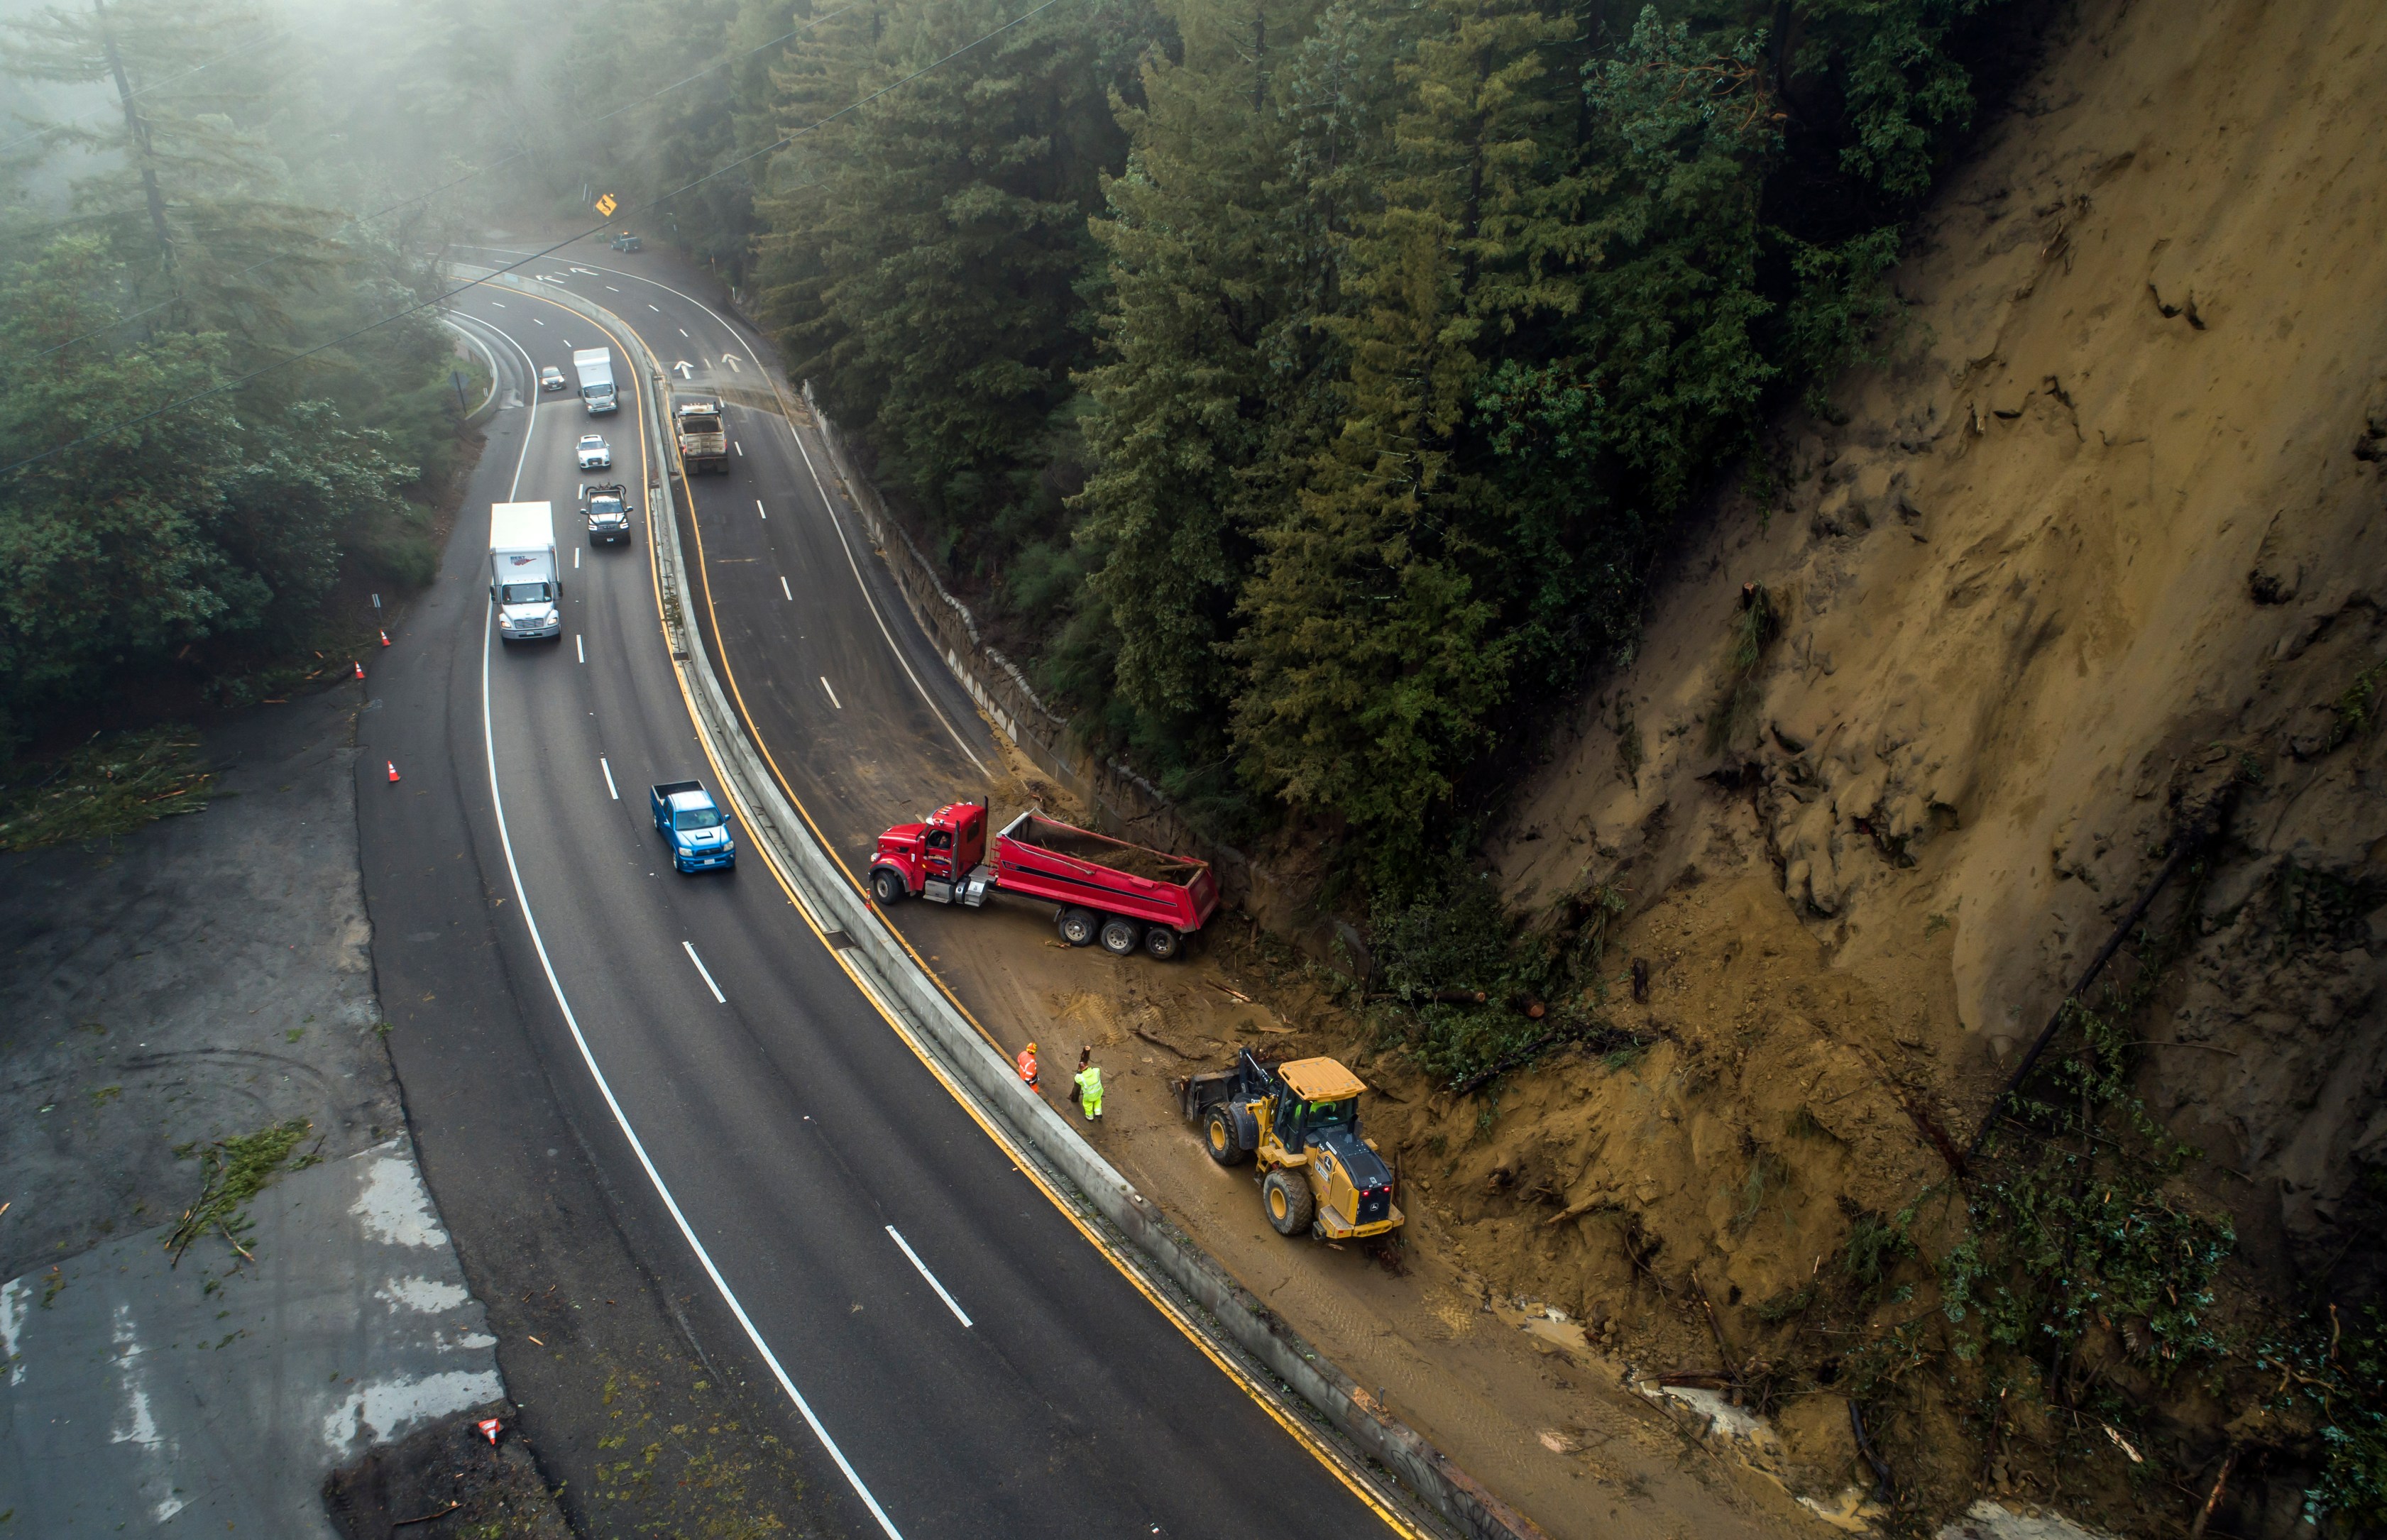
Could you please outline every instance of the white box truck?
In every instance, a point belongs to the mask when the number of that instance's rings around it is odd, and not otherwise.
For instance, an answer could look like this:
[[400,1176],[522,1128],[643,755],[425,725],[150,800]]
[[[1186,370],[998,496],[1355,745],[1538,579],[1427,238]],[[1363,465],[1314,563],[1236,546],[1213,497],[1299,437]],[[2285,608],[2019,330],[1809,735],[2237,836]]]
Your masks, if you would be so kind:
[[573,360],[578,376],[580,394],[588,413],[594,415],[614,412],[619,406],[613,375],[610,350],[603,347],[575,350]]
[[561,638],[561,587],[550,503],[540,501],[493,504],[490,531],[491,600],[498,608],[498,631],[502,640]]

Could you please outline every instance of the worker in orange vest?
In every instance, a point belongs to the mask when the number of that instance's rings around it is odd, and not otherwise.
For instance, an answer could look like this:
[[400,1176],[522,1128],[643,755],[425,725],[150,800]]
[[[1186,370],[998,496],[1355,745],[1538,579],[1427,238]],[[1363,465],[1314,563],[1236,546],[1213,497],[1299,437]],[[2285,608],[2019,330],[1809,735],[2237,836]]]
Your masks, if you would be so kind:
[[1023,1083],[1032,1090],[1039,1086],[1037,1045],[1031,1041],[1017,1056],[1017,1067]]

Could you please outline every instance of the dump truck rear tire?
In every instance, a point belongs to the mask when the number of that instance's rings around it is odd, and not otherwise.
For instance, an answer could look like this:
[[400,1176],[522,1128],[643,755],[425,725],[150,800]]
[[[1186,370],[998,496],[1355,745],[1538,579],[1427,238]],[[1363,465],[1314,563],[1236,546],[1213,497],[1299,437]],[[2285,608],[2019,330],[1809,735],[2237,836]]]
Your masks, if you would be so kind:
[[1156,960],[1167,961],[1178,954],[1181,945],[1181,938],[1174,928],[1166,925],[1155,925],[1146,929],[1143,941],[1144,952]]
[[1056,916],[1056,924],[1060,938],[1071,947],[1083,947],[1095,941],[1100,924],[1092,912],[1081,907],[1068,907],[1061,910]]
[[1251,1119],[1248,1110],[1228,1104],[1217,1104],[1209,1109],[1205,1121],[1204,1135],[1206,1149],[1215,1163],[1227,1168],[1239,1165],[1250,1157],[1251,1148],[1244,1141],[1242,1124]]
[[1116,956],[1126,957],[1133,955],[1141,943],[1140,927],[1133,921],[1116,915],[1104,920],[1100,928],[1099,938],[1103,948]]
[[1269,1173],[1262,1184],[1263,1205],[1271,1225],[1282,1236],[1292,1237],[1302,1234],[1310,1228],[1314,1216],[1314,1198],[1304,1173],[1293,1169],[1281,1168]]

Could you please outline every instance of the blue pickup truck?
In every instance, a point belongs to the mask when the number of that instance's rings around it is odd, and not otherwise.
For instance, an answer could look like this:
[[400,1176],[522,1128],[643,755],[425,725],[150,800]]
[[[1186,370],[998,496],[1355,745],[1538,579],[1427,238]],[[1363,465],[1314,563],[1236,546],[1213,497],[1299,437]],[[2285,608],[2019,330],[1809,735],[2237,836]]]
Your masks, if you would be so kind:
[[651,785],[650,801],[654,824],[670,847],[676,870],[683,874],[716,868],[734,869],[737,852],[727,819],[698,780]]

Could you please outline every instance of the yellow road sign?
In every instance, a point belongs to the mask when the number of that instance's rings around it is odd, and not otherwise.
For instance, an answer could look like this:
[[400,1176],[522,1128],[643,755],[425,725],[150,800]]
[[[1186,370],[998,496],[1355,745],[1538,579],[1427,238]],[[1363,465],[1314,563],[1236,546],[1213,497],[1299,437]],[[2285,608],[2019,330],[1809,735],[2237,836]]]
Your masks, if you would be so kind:
[[617,201],[613,195],[608,193],[600,196],[594,206],[595,209],[602,217],[610,217],[618,206]]

